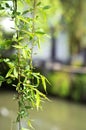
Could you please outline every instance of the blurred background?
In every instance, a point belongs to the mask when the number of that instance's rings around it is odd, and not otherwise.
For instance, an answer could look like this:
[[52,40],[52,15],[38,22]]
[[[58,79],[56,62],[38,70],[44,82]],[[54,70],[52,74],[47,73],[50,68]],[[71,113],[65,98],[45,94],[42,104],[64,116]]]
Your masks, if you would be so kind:
[[[49,37],[47,37],[42,41],[40,45],[40,49],[35,47],[34,50],[37,54],[33,56],[33,63],[36,69],[46,76],[50,82],[51,86],[47,85],[47,89],[48,97],[52,100],[48,102],[47,101],[43,103],[43,110],[38,111],[34,110],[30,112],[32,123],[36,130],[86,130],[86,0],[47,0],[44,4],[50,5],[50,9],[46,12],[47,17],[43,23],[44,16],[41,21]],[[0,130],[17,130],[17,127],[14,121],[16,116],[17,107],[17,103],[12,100],[12,96],[17,93],[15,93],[15,89],[11,87],[4,83],[3,84],[0,89]],[[2,11],[0,14],[0,57],[10,57],[16,51],[12,47],[13,44],[11,40],[15,32],[12,28],[14,27],[14,21],[10,20],[10,18],[6,14],[2,16]],[[7,71],[8,67],[4,63],[0,63],[0,74],[5,75]],[[13,1],[7,0],[8,4],[11,5]],[[43,91],[40,85],[39,90]],[[27,125],[23,122],[23,126]],[[1,3],[0,8],[2,8]],[[6,10],[9,12],[9,9]]]

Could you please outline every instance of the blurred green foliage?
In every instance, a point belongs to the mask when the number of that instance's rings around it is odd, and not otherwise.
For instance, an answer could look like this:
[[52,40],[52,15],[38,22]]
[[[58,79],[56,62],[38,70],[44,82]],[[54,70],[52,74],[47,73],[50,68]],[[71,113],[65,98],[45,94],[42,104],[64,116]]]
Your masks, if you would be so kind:
[[51,82],[52,87],[49,88],[50,90],[49,89],[50,93],[51,93],[55,95],[58,95],[62,97],[67,97],[69,93],[70,87],[70,79],[68,74],[67,73],[59,72],[52,72],[48,74],[48,78]]
[[48,92],[52,95],[58,96],[63,98],[67,98],[77,101],[86,101],[86,75],[80,74],[77,75],[77,74],[72,75],[68,73],[58,72],[50,72],[47,76],[50,82],[51,82],[51,86],[53,86],[48,88]]
[[79,101],[84,100],[82,101],[86,100],[86,75],[80,75],[82,74],[78,75],[75,75],[72,81],[72,85],[71,96],[74,100]]

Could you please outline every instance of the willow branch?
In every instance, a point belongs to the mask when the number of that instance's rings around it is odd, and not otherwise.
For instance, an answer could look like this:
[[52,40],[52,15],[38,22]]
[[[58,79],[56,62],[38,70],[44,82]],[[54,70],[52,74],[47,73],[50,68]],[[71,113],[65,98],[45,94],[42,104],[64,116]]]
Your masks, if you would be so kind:
[[[13,6],[15,15],[14,16],[15,25],[18,26],[17,21],[17,14],[16,16],[17,12],[17,0],[13,0]],[[20,83],[20,57],[21,59],[20,54],[20,50],[19,48],[17,53],[18,61],[18,83]],[[18,112],[20,112],[20,93],[18,90]],[[16,30],[16,36],[17,34],[16,38],[18,42],[19,35],[19,32],[20,31]],[[19,130],[21,130],[21,120],[19,116]],[[19,90],[20,90],[20,84],[18,89]],[[19,45],[19,42],[16,43]]]
[[33,68],[32,62],[33,56],[33,52],[35,39],[35,20],[36,8],[36,0],[33,0],[33,17],[32,30],[33,38],[32,42],[31,46],[32,44],[31,51],[31,56],[30,67],[32,71]]

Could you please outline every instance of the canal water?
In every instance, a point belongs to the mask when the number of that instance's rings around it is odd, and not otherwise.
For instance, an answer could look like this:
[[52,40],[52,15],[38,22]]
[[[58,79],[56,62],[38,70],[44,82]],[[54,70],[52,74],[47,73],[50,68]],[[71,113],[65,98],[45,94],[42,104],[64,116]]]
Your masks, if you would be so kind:
[[[86,130],[86,105],[84,105],[68,102],[63,100],[50,98],[51,100],[52,101],[47,101],[43,103],[43,109],[38,111],[36,110],[31,110],[30,114],[30,118],[33,126],[35,129],[36,130]],[[0,130],[18,130],[15,122],[17,109],[17,102],[16,102],[12,99],[14,94],[13,92],[0,92]],[[23,126],[27,126],[26,125],[23,121]]]

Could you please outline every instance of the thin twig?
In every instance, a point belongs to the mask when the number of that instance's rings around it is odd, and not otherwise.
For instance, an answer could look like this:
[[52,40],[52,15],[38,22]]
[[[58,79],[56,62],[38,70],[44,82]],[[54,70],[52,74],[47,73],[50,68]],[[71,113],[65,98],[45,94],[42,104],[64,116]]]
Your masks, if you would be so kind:
[[[20,49],[19,48],[17,53],[18,61],[18,83],[20,83]],[[17,0],[13,0],[14,14],[15,12],[15,15],[17,11]],[[18,112],[20,112],[20,93],[18,91]],[[20,31],[16,30],[16,36],[17,34],[16,38],[18,42],[19,35],[19,32]],[[21,120],[19,116],[19,123],[18,121],[19,125],[19,130],[21,130]],[[18,26],[17,23],[16,19],[16,15],[15,16],[14,20],[15,18],[15,22],[16,26]],[[19,85],[19,90],[20,88],[20,84]],[[17,44],[19,45],[19,41]]]
[[32,30],[33,38],[31,46],[31,56],[30,65],[31,71],[33,68],[32,62],[33,56],[33,51],[34,47],[35,35],[35,19],[36,7],[36,0],[33,0],[33,17]]

